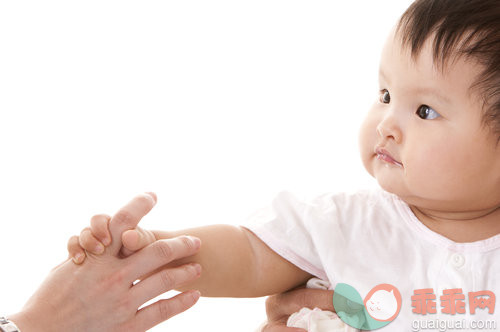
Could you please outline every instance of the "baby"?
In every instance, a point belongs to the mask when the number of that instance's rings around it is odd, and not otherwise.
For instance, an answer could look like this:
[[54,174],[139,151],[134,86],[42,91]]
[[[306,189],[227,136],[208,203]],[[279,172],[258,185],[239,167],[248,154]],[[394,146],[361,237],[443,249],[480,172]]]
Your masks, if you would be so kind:
[[[379,95],[362,126],[360,136],[361,157],[365,168],[379,183],[380,189],[346,193],[325,194],[309,201],[303,201],[286,192],[278,194],[271,206],[255,213],[244,227],[216,225],[173,232],[154,232],[138,229],[125,232],[129,250],[138,250],[157,238],[170,238],[184,233],[202,239],[202,250],[190,260],[202,264],[202,277],[186,287],[199,289],[203,296],[254,297],[284,292],[316,277],[329,282],[333,286],[347,283],[364,298],[378,285],[387,284],[396,287],[402,299],[398,317],[380,330],[409,331],[416,322],[443,321],[465,324],[464,330],[477,321],[494,321],[499,327],[500,315],[494,314],[495,294],[500,294],[500,112],[500,0],[417,0],[409,7],[387,39],[381,58],[379,76]],[[90,251],[106,236],[87,236],[81,247]],[[107,234],[104,226],[92,225],[93,234]]]

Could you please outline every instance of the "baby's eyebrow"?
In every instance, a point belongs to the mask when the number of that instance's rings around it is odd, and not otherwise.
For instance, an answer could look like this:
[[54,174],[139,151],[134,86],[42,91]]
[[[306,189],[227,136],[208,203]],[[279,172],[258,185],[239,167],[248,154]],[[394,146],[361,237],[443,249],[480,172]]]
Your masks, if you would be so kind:
[[386,76],[384,72],[380,67],[379,72],[379,78],[381,78],[385,81],[387,82],[388,81],[387,74]]
[[451,104],[451,99],[449,98],[445,95],[440,93],[437,89],[433,88],[421,87],[417,87],[412,90],[417,94],[420,95],[426,95],[431,96],[448,104]]

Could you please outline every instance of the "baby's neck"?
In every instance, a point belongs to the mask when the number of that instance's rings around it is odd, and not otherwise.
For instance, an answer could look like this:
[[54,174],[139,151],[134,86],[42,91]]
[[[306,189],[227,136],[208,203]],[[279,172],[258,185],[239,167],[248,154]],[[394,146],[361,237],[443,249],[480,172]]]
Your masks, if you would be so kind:
[[500,206],[488,211],[460,212],[452,213],[422,209],[418,207],[410,205],[411,209],[418,219],[426,226],[433,231],[455,242],[459,243],[480,241],[491,237],[500,234]]

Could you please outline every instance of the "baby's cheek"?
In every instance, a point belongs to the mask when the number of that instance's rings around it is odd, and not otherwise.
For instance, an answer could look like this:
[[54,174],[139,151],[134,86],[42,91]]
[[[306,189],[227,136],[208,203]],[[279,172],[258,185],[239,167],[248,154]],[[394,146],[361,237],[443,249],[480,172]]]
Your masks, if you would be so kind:
[[432,146],[432,144],[424,144],[411,149],[405,164],[406,177],[409,185],[418,196],[441,200],[442,199],[449,199],[453,192],[457,190],[456,186],[461,184],[460,178],[455,172],[457,160],[452,156],[441,146]]
[[364,120],[360,128],[359,137],[359,148],[362,161],[365,168],[372,176],[374,175],[373,170],[373,152],[375,147],[377,143],[378,136],[377,135],[376,129],[378,122],[373,111],[370,111]]

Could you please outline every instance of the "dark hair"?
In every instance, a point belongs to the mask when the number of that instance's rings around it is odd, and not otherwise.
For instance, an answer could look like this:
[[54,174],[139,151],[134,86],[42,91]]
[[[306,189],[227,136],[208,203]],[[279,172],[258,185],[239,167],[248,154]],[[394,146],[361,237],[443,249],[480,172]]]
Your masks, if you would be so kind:
[[483,102],[483,125],[487,125],[498,136],[497,145],[500,140],[500,0],[416,0],[403,14],[396,29],[396,35],[401,37],[401,41],[404,47],[410,47],[411,54],[415,58],[419,53],[425,41],[433,34],[432,49],[434,61],[444,66],[447,61],[456,57],[464,57],[478,61],[485,68],[480,74],[478,80],[471,85],[471,89],[478,89]]

